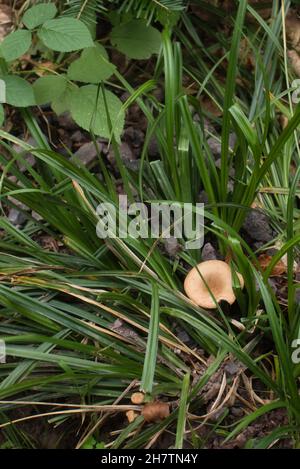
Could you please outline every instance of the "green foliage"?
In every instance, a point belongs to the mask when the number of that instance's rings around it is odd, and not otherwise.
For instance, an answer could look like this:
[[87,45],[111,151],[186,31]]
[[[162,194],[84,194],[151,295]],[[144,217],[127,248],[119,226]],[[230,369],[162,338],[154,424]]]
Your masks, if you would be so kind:
[[86,130],[91,131],[95,134],[110,139],[112,135],[111,129],[117,140],[119,140],[124,126],[124,112],[122,109],[122,103],[114,94],[109,91],[105,91],[104,97],[100,88],[91,84],[80,88],[71,94],[71,114],[76,123]]
[[57,115],[60,115],[64,113],[69,111],[71,107],[71,98],[73,94],[78,88],[75,84],[71,83],[68,82],[64,91],[63,94],[56,98],[52,101],[51,106],[54,111]]
[[33,89],[31,85],[24,79],[20,77],[13,75],[7,75],[2,78],[6,85],[6,103],[18,107],[26,107],[31,106],[35,104],[35,99]]
[[121,52],[125,54],[130,58],[137,59],[146,59],[150,58],[152,54],[158,54],[161,44],[161,36],[158,30],[146,24],[143,20],[133,20],[114,27],[110,36],[113,47],[114,46]]
[[90,436],[92,437],[88,438],[86,442],[82,445],[81,449],[104,449],[105,447],[105,443],[103,442],[97,442],[97,441],[94,437]]
[[64,93],[66,89],[67,85],[67,81],[65,75],[50,75],[37,79],[33,85],[34,94],[36,103],[39,105],[50,103],[55,100],[60,98]]
[[185,8],[187,2],[183,0],[127,0],[120,3],[120,11],[130,12],[134,17],[138,18],[142,18],[147,20],[148,24],[153,20],[160,21],[163,25],[176,23],[179,18],[180,14]]
[[94,83],[96,84],[106,80],[114,73],[115,66],[109,62],[108,54],[103,46],[97,43],[96,46],[89,48],[85,49],[82,53],[79,59],[72,62],[68,70],[68,78],[71,80],[77,81],[85,83]]
[[63,16],[73,17],[79,19],[89,26],[96,23],[96,15],[99,14],[104,13],[106,10],[101,0],[67,0],[64,4],[65,10],[64,8]]
[[36,5],[25,11],[22,20],[23,24],[29,29],[35,29],[36,27],[41,25],[47,21],[53,19],[57,13],[57,9],[54,3],[42,3]]
[[[98,89],[92,87],[79,89],[76,83],[94,84],[101,85],[117,72],[116,67],[110,61],[105,47],[101,44],[94,42],[90,31],[91,23],[91,14],[94,18],[96,13],[105,11],[98,2],[92,1],[82,2],[72,1],[67,4],[67,14],[57,18],[57,9],[54,3],[39,3],[26,10],[22,19],[22,23],[27,29],[21,29],[9,34],[1,44],[0,49],[2,55],[1,72],[8,87],[5,103],[18,107],[50,104],[52,108],[58,115],[68,111],[79,125],[88,130],[92,129],[95,134],[104,137],[111,138],[113,132],[118,141],[123,130],[124,112],[118,99],[111,91],[106,90],[107,104]],[[122,23],[122,17],[120,13],[118,25],[114,27],[110,37],[111,44],[130,58],[146,59],[159,52],[161,41],[160,31],[146,24],[144,20],[133,20]],[[26,78],[19,77],[16,71],[15,64],[9,64],[26,53],[35,53],[40,50],[45,52],[57,62],[56,67],[58,71],[36,78],[32,87],[32,78],[26,84]],[[67,64],[67,76],[64,68],[60,69],[63,54],[57,56],[56,52],[65,54],[64,59]],[[80,57],[68,54],[83,49]],[[86,92],[88,101],[84,102]],[[12,75],[11,70],[17,74]],[[112,114],[107,117],[107,112]]]
[[0,128],[3,125],[5,117],[4,108],[2,104],[0,104]]
[[[149,25],[152,20],[159,20],[162,24],[173,23],[178,19],[178,15],[185,9],[187,2],[183,0],[114,0],[109,0],[109,2],[114,11],[119,15],[128,13],[133,18],[141,18],[146,20]],[[110,8],[104,6],[104,0],[68,0],[66,3],[66,8],[64,12],[64,16],[70,16],[80,19],[89,25],[96,21],[96,14],[103,14],[109,10]]]
[[88,28],[79,20],[71,18],[61,18],[50,20],[44,23],[38,33],[39,38],[41,39],[44,45],[55,51],[62,52],[71,52],[93,46],[93,42]]
[[0,46],[0,51],[4,59],[8,62],[12,61],[18,58],[27,52],[31,45],[31,33],[26,30],[18,30],[8,35],[3,41]]

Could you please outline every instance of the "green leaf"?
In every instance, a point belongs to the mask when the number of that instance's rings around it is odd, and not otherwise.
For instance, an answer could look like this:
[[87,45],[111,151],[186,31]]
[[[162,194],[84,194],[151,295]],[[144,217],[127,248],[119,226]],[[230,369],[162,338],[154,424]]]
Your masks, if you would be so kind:
[[6,85],[6,103],[18,107],[27,107],[36,104],[33,89],[31,85],[24,79],[17,76],[12,75],[8,75],[2,78]]
[[[110,128],[106,113],[105,102],[100,90],[98,94],[98,87],[93,85],[88,85],[78,89],[77,93],[72,93],[71,100],[71,114],[76,123],[86,130],[92,130],[95,134],[108,139],[111,137]],[[122,103],[114,94],[109,91],[104,91],[110,119],[114,134],[118,141],[124,126],[124,112],[122,108]]]
[[4,109],[1,103],[0,106],[0,128],[3,125],[5,117]]
[[150,58],[152,54],[156,54],[159,52],[161,44],[161,35],[159,31],[151,26],[147,26],[146,22],[142,20],[134,20],[115,27],[113,29],[110,36],[111,43],[121,52],[125,54],[130,58],[137,59],[146,59]]
[[188,396],[190,381],[190,373],[188,373],[184,376],[183,380],[180,400],[179,407],[179,411],[177,423],[176,439],[175,444],[175,449],[182,449],[183,447],[186,423],[186,419],[188,408]]
[[42,77],[36,80],[33,86],[36,102],[38,104],[46,104],[58,98],[63,94],[65,90],[67,85],[67,81],[65,75],[50,75],[48,76]]
[[7,62],[13,61],[23,55],[27,52],[31,45],[31,32],[26,30],[19,30],[14,32],[13,32],[6,37],[1,44],[0,49],[2,55]]
[[93,46],[93,41],[90,33],[86,25],[79,20],[71,18],[60,18],[47,21],[41,28],[38,33],[39,38],[41,39],[45,46],[55,51],[64,52],[69,52],[82,49]]
[[72,80],[87,83],[98,83],[109,78],[114,72],[115,66],[109,62],[109,58],[105,49],[102,45],[95,45],[97,46],[85,49],[82,53],[80,58],[71,64],[68,70],[68,77]]
[[42,3],[32,7],[26,11],[22,19],[25,26],[29,29],[33,29],[41,25],[48,20],[53,19],[57,12],[56,6],[52,3]]
[[71,100],[72,94],[77,92],[78,88],[75,84],[67,83],[67,85],[62,95],[52,101],[51,106],[53,110],[58,116],[64,113],[65,112],[70,110],[71,104]]
[[153,283],[152,288],[152,296],[151,311],[149,329],[146,352],[145,357],[142,377],[141,382],[141,389],[146,393],[151,393],[152,391],[155,372],[156,367],[158,346],[159,328],[159,320],[160,316],[159,303],[159,294],[158,285],[155,283]]
[[97,442],[97,441],[94,437],[90,437],[82,446],[81,449],[104,449],[105,447],[105,443],[103,442]]

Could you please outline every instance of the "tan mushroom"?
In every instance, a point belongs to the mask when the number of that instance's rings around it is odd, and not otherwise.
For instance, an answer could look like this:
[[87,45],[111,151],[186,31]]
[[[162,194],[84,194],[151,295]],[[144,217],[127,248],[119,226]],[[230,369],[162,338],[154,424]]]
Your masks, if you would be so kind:
[[131,395],[131,402],[136,405],[141,405],[144,401],[145,397],[144,393],[140,392],[136,392]]
[[[206,309],[215,309],[216,305],[212,296],[213,295],[218,304],[222,299],[232,305],[236,299],[233,289],[232,283],[233,283],[231,268],[227,263],[219,260],[209,260],[199,264],[190,271],[187,276],[184,283],[184,289],[188,297],[199,306]],[[238,273],[236,273],[242,289],[244,286],[244,281],[242,275]],[[210,293],[209,290],[211,291],[212,295]]]
[[138,415],[134,410],[130,410],[126,412],[126,416],[129,423],[132,423],[138,416]]

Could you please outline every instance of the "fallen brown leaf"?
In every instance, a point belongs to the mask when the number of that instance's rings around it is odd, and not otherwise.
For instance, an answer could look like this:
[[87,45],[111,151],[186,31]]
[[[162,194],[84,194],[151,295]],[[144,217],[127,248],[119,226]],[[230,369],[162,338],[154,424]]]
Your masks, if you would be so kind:
[[201,98],[201,105],[204,110],[216,117],[218,117],[222,116],[222,111],[212,100],[212,99],[206,96]]
[[298,53],[294,50],[289,50],[287,53],[289,60],[291,66],[296,74],[296,75],[300,76],[300,57]]
[[6,5],[0,5],[0,42],[9,33],[12,27],[12,10],[10,6]]
[[[286,266],[282,260],[280,260],[274,267],[271,272],[271,276],[279,276],[285,273],[286,271]],[[262,269],[262,270],[266,270],[272,260],[272,256],[265,254],[261,254],[258,259],[260,265]]]
[[296,51],[300,51],[300,20],[293,10],[290,10],[287,15],[285,20],[287,37],[292,46]]

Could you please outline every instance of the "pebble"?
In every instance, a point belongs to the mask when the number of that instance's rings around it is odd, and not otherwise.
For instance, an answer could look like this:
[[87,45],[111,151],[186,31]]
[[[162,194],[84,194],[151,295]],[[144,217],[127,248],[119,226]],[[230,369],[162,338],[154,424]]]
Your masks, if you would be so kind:
[[214,260],[217,259],[217,254],[215,249],[212,245],[211,243],[207,243],[203,246],[201,256],[202,257],[202,261]]
[[[13,149],[17,154],[22,155],[22,158],[27,162],[29,166],[34,167],[36,163],[36,158],[30,153],[26,153],[22,147],[17,144],[13,144]],[[18,167],[21,172],[25,172],[27,168],[26,168],[25,164],[21,161],[17,161],[17,163]],[[36,147],[37,145],[35,141],[32,137],[29,137],[29,138],[26,143],[31,146]]]
[[[119,147],[120,155],[122,160],[125,164],[133,161],[137,159],[136,158],[132,151],[131,147],[125,142],[123,142]],[[109,150],[108,157],[109,162],[113,165],[116,165],[116,160],[113,148],[112,149],[112,145]]]
[[251,210],[248,214],[243,225],[244,230],[253,240],[265,243],[269,242],[273,239],[273,235],[271,227],[270,228],[268,217],[260,210]]
[[[87,166],[93,162],[97,157],[97,150],[95,146],[94,142],[86,142],[88,143],[84,143],[74,154],[73,157],[74,159],[78,158],[82,164]],[[102,144],[98,142],[97,141],[98,146],[98,150],[101,152],[102,148]]]

